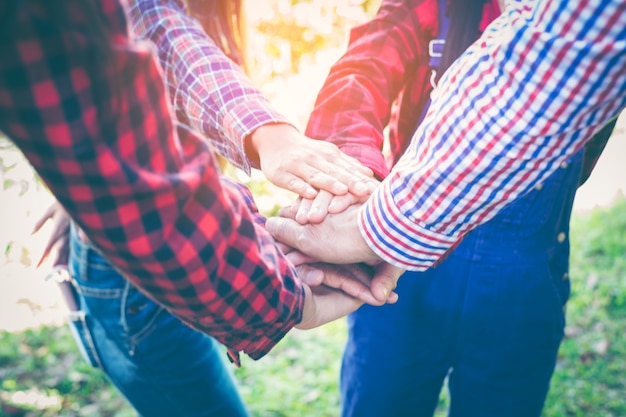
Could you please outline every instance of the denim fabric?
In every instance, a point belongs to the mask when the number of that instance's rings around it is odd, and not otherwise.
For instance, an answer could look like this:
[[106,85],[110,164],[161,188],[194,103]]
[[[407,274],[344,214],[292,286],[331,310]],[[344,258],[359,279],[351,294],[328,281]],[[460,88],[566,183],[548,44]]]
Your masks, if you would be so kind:
[[399,297],[397,304],[380,307],[364,306],[348,317],[349,335],[343,358],[341,376],[342,415],[357,417],[413,417],[432,416],[444,380],[448,377],[451,405],[449,415],[453,417],[539,417],[545,400],[565,325],[565,305],[570,291],[568,275],[569,245],[568,237],[570,215],[581,166],[582,154],[577,154],[543,184],[505,208],[498,216],[470,233],[453,253],[437,267],[422,273],[408,272],[400,279],[397,290]]
[[224,349],[211,338],[190,328],[144,295],[118,273],[89,243],[82,240],[74,227],[71,234],[70,270],[84,316],[85,325],[76,326],[79,335],[78,343],[104,372],[141,415],[148,417],[157,416],[185,416],[240,417],[248,415],[236,387],[233,376],[226,361]]

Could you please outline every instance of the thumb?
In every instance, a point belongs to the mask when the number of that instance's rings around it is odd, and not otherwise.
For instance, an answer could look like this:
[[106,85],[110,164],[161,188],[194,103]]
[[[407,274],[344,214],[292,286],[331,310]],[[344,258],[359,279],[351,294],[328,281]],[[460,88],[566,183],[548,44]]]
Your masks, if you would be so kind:
[[404,269],[383,262],[378,265],[370,286],[372,293],[377,300],[384,302],[388,301],[390,297],[397,298],[392,294],[392,290],[396,288],[397,282],[404,271]]
[[295,248],[299,248],[297,244],[298,241],[303,232],[303,226],[291,219],[279,217],[271,217],[266,220],[265,227],[267,231],[273,238],[290,246]]
[[321,270],[305,264],[296,267],[298,278],[310,287],[316,287],[322,284],[324,279],[324,272]]

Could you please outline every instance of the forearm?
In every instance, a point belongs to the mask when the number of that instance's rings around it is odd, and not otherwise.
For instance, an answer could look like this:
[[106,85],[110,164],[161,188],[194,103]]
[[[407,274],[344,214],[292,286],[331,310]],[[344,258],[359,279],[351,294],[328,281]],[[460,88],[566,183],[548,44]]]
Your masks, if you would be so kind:
[[385,260],[410,269],[427,269],[468,231],[491,218],[503,207],[547,177],[601,127],[624,108],[626,101],[626,5],[618,0],[602,6],[588,3],[538,1],[525,8],[518,1],[443,75],[426,119],[414,136],[411,146],[374,197],[367,202],[359,217],[362,235],[370,247]]
[[133,32],[140,38],[149,40],[156,46],[160,63],[163,68],[172,101],[177,112],[182,113],[187,123],[204,134],[216,150],[234,164],[249,173],[251,165],[258,168],[257,156],[254,152],[246,154],[245,139],[261,126],[273,123],[290,123],[285,117],[273,108],[263,94],[253,86],[249,78],[238,65],[231,61],[206,33],[198,22],[186,15],[183,4],[177,0],[130,0],[129,18]]
[[[118,1],[101,1],[96,12],[115,45],[104,45],[79,13],[86,5],[79,0],[67,2],[67,22],[46,21],[52,31],[43,37],[34,29],[51,6],[42,0],[32,1],[17,9],[3,33],[5,41],[0,46],[0,127],[19,146],[55,196],[98,248],[126,277],[154,299],[190,325],[213,336],[231,348],[244,351],[257,358],[263,355],[302,317],[303,290],[291,266],[262,227],[254,207],[247,203],[250,198],[237,187],[220,181],[209,147],[200,137],[186,129],[175,130],[160,71],[151,51],[127,40]],[[57,65],[60,59],[67,65],[61,72]]]
[[346,153],[356,158],[371,169],[381,178],[387,176],[388,168],[382,153],[384,137],[383,131],[389,122],[392,106],[408,79],[419,78],[429,70],[426,46],[437,30],[437,7],[435,2],[413,0],[412,2],[385,0],[376,16],[370,21],[352,29],[347,51],[333,66],[318,96],[306,130],[308,136],[333,142]]

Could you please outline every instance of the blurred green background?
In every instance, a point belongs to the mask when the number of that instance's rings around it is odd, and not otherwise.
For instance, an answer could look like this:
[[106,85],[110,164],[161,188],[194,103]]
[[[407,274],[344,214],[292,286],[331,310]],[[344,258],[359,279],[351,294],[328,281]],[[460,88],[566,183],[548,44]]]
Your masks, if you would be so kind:
[[[131,416],[136,415],[102,373],[84,363],[63,320],[64,312],[56,286],[43,280],[50,265],[34,268],[45,243],[47,229],[35,236],[30,235],[33,225],[52,200],[21,155],[5,137],[0,139],[0,416]],[[625,124],[622,117],[617,130],[591,179],[579,192],[572,224],[572,244],[571,265],[572,294],[568,307],[568,323],[551,389],[544,412],[545,417],[595,416],[610,417],[626,416],[626,203],[626,198],[614,195],[625,188],[626,169],[618,158],[625,154]],[[373,15],[381,1],[335,0],[248,0],[246,6],[249,23],[249,51],[251,78],[298,126],[303,127],[316,94],[331,65],[345,49],[349,28]],[[256,362],[244,357],[242,367],[234,371],[253,417],[337,417],[339,408],[338,377],[340,358],[345,338],[345,322],[340,320],[321,328],[305,332],[294,330],[266,357]],[[270,185],[256,172],[249,178],[231,169],[230,175],[249,184],[262,211],[267,213],[291,201],[293,196]],[[447,396],[443,389],[437,417],[446,416]]]

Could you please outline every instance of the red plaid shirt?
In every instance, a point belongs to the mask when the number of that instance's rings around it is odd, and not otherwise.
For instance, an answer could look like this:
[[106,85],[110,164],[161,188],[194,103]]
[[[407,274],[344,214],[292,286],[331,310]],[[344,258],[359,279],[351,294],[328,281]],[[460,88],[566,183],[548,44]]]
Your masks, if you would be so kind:
[[[429,41],[436,38],[438,33],[438,0],[384,0],[376,16],[372,20],[352,29],[347,51],[333,67],[320,92],[308,123],[306,135],[313,138],[329,140],[373,170],[380,178],[384,178],[407,148],[432,90],[430,79],[431,71],[429,64]],[[485,2],[480,29],[484,28],[500,14],[497,0]],[[383,156],[385,137],[384,130],[388,126],[388,154]]]
[[[262,221],[245,189],[220,178],[207,143],[194,133],[174,123],[160,68],[149,45],[133,41],[128,37],[124,10],[117,0],[51,2],[47,0],[5,0],[0,9],[0,127],[21,149],[53,193],[91,240],[128,279],[191,326],[213,336],[230,348],[244,351],[254,358],[264,356],[301,318],[304,295],[291,264],[286,260],[262,226]],[[113,38],[114,48],[101,41],[98,31]],[[98,25],[85,10],[92,7],[102,22]]]

